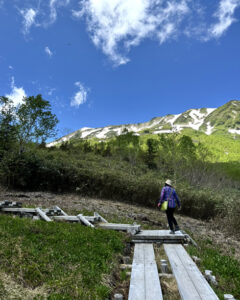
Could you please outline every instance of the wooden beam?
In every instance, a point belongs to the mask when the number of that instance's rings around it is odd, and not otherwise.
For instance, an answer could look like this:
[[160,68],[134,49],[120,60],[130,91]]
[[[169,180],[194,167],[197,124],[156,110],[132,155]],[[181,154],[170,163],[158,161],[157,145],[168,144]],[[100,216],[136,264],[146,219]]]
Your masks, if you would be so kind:
[[136,244],[134,250],[134,254],[132,268],[130,286],[128,300],[163,300],[162,294],[156,262],[153,248],[153,244]]
[[44,211],[42,211],[39,207],[35,209],[36,213],[44,220],[48,222],[49,222],[53,221],[48,217]]
[[164,244],[164,248],[169,260],[172,270],[177,282],[179,290],[180,295],[183,300],[219,300],[219,299],[210,286],[195,264],[182,245]]
[[137,232],[139,232],[141,227],[140,226],[140,225],[123,224],[111,223],[100,223],[98,226],[101,228],[106,229],[110,229],[119,231],[123,231],[132,232],[134,231],[134,235]]
[[94,216],[98,218],[99,220],[100,221],[104,223],[108,223],[108,221],[101,216],[101,215],[96,212],[94,212]]
[[1,208],[0,210],[5,212],[20,213],[30,213],[35,214],[36,212],[35,208]]
[[82,214],[78,214],[80,215],[77,215],[77,217],[81,222],[87,226],[94,228],[95,226],[88,221]]
[[56,206],[54,208],[60,211],[61,211],[62,215],[64,216],[68,216],[68,214],[63,211],[60,207]]

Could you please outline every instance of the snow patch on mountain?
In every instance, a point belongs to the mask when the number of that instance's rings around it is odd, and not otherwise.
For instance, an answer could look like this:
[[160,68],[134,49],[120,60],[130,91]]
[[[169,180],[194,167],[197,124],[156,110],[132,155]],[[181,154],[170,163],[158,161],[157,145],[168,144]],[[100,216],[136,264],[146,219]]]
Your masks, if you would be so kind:
[[228,129],[228,132],[234,134],[240,134],[240,130],[236,129]]
[[207,130],[204,132],[208,135],[211,135],[212,131],[213,133],[214,126],[211,126],[210,122],[207,122]]
[[[141,134],[141,131],[148,130],[153,134],[172,133],[181,131],[185,128],[191,128],[195,130],[200,130],[200,128],[204,123],[207,116],[213,112],[217,108],[209,108],[205,109],[192,109],[185,112],[181,114],[171,115],[160,117],[155,118],[148,122],[134,124],[130,124],[115,126],[111,126],[96,128],[84,127],[78,130],[73,133],[46,145],[49,147],[54,146],[62,142],[65,142],[75,137],[86,138],[95,137],[99,139],[104,139],[111,136],[118,136],[122,134],[127,130],[127,132],[132,132],[137,135]],[[205,133],[209,135],[213,132],[214,127],[210,125],[210,121],[206,125],[207,128]],[[235,133],[240,134],[240,130],[232,130],[231,133]]]

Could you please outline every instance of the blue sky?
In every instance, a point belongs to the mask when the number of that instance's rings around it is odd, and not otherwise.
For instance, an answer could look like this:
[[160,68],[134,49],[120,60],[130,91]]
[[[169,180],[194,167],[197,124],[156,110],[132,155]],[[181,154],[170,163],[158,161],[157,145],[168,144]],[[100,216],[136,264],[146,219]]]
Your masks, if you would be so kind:
[[217,107],[232,99],[239,99],[240,91],[240,0],[122,0],[0,0],[0,95],[5,95],[13,99],[16,104],[21,102],[22,97],[40,94],[49,101],[60,122],[58,137],[83,127],[98,127],[147,121],[154,117],[169,114],[177,114],[191,108],[210,107]]

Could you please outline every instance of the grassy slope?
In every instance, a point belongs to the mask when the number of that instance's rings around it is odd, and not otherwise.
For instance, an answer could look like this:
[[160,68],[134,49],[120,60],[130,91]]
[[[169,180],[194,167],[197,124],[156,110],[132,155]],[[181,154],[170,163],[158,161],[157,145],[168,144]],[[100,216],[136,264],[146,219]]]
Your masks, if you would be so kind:
[[232,257],[232,254],[234,254],[234,248],[232,248],[232,252],[227,255],[221,253],[221,247],[214,245],[211,239],[199,239],[196,237],[194,237],[191,232],[191,236],[197,241],[199,247],[197,248],[193,246],[188,247],[187,249],[190,255],[194,255],[201,258],[201,260],[198,264],[201,271],[204,275],[205,270],[212,270],[214,275],[215,275],[218,283],[218,287],[213,287],[215,291],[221,300],[223,300],[226,293],[234,295],[235,299],[240,299],[240,262]]
[[[117,260],[117,255],[123,251],[124,243],[124,238],[123,234],[111,231],[97,230],[76,224],[54,223],[56,222],[48,223],[40,221],[34,221],[26,219],[14,218],[2,215],[0,219],[0,254],[1,270],[8,274],[11,274],[18,283],[31,288],[35,288],[44,285],[46,291],[49,299],[103,299],[108,296],[110,292],[110,288],[107,283],[107,277],[109,277]],[[0,281],[0,294],[7,300],[7,295]],[[42,295],[37,295],[35,299],[40,299]]]

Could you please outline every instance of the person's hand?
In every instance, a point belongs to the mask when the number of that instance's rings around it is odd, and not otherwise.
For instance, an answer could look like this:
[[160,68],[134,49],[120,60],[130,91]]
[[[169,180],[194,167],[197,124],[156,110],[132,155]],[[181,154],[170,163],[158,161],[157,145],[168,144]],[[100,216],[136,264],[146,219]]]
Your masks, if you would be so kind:
[[157,204],[158,208],[161,206],[161,203],[159,203]]

